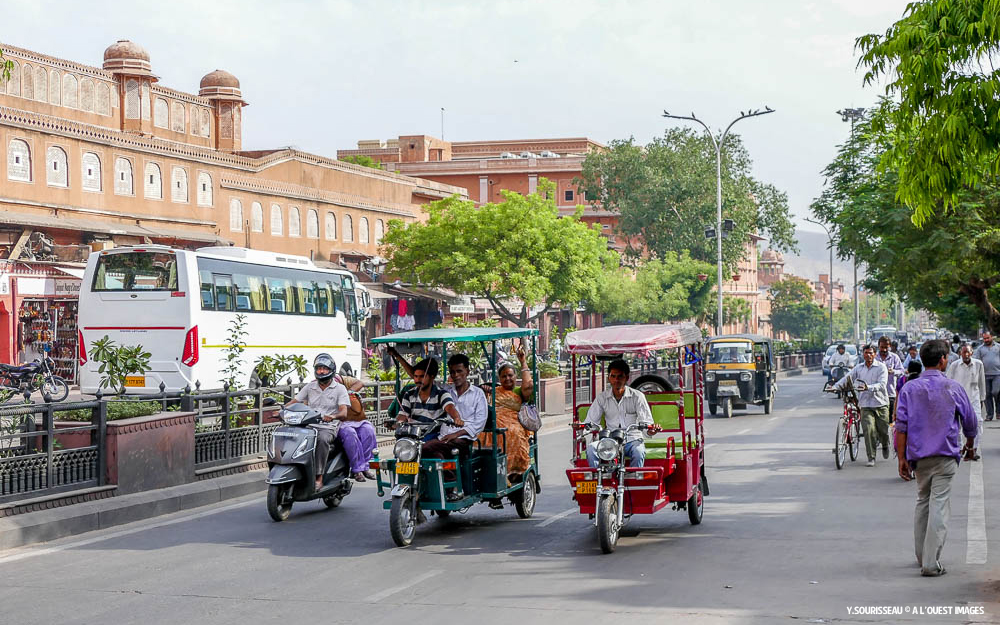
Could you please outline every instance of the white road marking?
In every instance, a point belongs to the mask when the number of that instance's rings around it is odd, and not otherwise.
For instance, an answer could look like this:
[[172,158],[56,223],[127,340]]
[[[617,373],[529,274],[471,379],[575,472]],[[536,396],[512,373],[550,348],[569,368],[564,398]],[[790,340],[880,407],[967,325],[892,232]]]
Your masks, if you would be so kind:
[[770,422],[775,420],[779,417],[776,416],[775,417],[771,417],[767,420]]
[[392,595],[412,587],[431,578],[441,574],[443,570],[430,570],[416,577],[401,585],[385,589],[368,597],[362,601],[372,603],[378,602]]
[[752,430],[749,428],[737,432],[737,435],[743,435],[748,433]]
[[539,523],[537,527],[545,527],[561,519],[566,517],[575,512],[578,512],[578,508],[574,507],[547,518],[540,523]]
[[151,524],[99,535],[94,537],[49,547],[30,549],[22,552],[0,557],[0,564],[17,561],[48,554],[55,553],[84,546],[149,530],[156,529],[196,519],[254,504],[260,504],[260,499],[256,498],[251,500],[222,507],[183,516]]
[[983,473],[983,460],[981,459],[977,462],[970,463],[970,481],[968,501],[967,528],[967,553],[966,560],[967,564],[985,564],[987,560],[987,548],[988,544],[986,530]]

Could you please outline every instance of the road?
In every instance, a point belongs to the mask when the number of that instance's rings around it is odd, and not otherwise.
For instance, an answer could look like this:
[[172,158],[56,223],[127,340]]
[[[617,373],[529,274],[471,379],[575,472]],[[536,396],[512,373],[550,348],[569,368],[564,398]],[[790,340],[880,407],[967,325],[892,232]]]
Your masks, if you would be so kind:
[[[709,496],[702,525],[690,526],[685,513],[668,510],[631,519],[615,553],[601,556],[593,527],[574,510],[565,478],[569,434],[564,422],[547,424],[541,435],[543,487],[534,518],[521,521],[511,507],[497,512],[480,505],[466,514],[421,525],[413,547],[403,550],[393,547],[384,512],[371,484],[359,485],[338,510],[326,510],[321,503],[296,504],[289,522],[270,522],[261,495],[0,555],[0,613],[6,623],[143,623],[307,623],[540,623],[667,623],[681,618],[687,623],[925,623],[1000,622],[1000,545],[995,511],[981,504],[997,501],[1000,485],[988,478],[1000,461],[996,443],[998,425],[987,429],[981,463],[962,463],[954,484],[950,533],[942,560],[950,572],[942,578],[920,578],[911,547],[914,484],[899,481],[892,461],[867,469],[860,460],[836,471],[832,451],[838,401],[820,394],[819,373],[781,381],[775,412],[768,417],[758,408],[707,421]],[[852,606],[914,607],[925,612],[887,616],[848,614]],[[927,615],[927,607],[955,609],[984,606],[985,615]]]

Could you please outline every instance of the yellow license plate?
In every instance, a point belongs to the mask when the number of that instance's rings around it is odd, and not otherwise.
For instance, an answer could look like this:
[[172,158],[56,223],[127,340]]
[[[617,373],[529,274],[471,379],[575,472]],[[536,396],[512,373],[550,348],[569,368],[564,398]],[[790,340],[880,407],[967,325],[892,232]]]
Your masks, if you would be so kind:
[[415,462],[397,462],[396,467],[396,474],[411,475],[416,475],[419,471],[419,463]]
[[576,490],[577,494],[596,494],[597,486],[596,481],[584,481],[582,482],[578,482]]
[[145,376],[126,376],[125,383],[125,387],[137,387],[142,388],[146,386],[146,381]]
[[734,380],[723,380],[718,383],[722,386],[735,386],[739,383],[738,382]]

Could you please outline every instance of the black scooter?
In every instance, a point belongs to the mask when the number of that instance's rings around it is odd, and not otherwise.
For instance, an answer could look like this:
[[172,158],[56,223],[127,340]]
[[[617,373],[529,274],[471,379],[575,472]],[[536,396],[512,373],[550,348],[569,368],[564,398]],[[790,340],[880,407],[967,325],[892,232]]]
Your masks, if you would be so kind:
[[321,413],[301,403],[294,403],[282,409],[280,415],[283,425],[275,429],[271,443],[268,448],[267,509],[272,519],[278,522],[287,520],[294,502],[321,499],[328,508],[336,508],[352,490],[353,481],[350,477],[350,465],[346,454],[335,437],[328,461],[324,471],[322,488],[316,490],[314,474],[317,430],[312,426],[322,421]]

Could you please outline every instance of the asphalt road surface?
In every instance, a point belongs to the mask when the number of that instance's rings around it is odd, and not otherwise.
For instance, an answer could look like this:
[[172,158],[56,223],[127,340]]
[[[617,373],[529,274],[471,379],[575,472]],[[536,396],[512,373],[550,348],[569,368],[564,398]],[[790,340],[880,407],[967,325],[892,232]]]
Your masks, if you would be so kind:
[[537,623],[923,623],[1000,622],[1000,546],[995,508],[1000,486],[994,479],[1000,426],[988,423],[981,462],[962,464],[954,483],[949,537],[942,559],[949,573],[941,578],[921,578],[913,555],[912,520],[915,484],[900,481],[892,460],[867,469],[861,460],[836,471],[832,451],[839,401],[821,393],[819,373],[781,381],[774,414],[766,416],[759,407],[707,420],[707,461],[711,491],[701,526],[690,526],[686,513],[669,510],[630,519],[614,555],[601,555],[593,526],[575,510],[565,476],[571,436],[564,422],[548,422],[541,435],[543,487],[533,519],[520,520],[512,507],[498,512],[481,506],[443,521],[431,516],[408,550],[392,546],[387,519],[371,484],[359,485],[337,510],[328,510],[319,502],[296,504],[287,523],[272,523],[260,495],[0,555],[0,622],[24,624],[167,623],[454,623],[522,625]]

